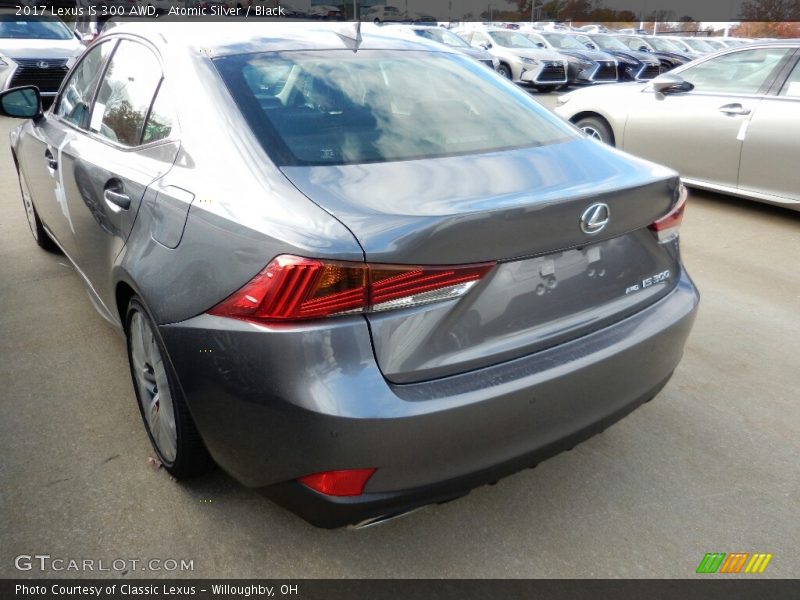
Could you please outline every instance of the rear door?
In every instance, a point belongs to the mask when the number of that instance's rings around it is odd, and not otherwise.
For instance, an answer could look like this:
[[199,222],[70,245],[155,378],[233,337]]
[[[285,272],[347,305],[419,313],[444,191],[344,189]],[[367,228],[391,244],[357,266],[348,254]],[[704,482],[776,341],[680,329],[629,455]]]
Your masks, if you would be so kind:
[[159,59],[153,49],[136,40],[124,38],[119,43],[100,82],[91,111],[86,132],[73,142],[74,165],[65,176],[70,178],[67,184],[73,224],[78,245],[77,263],[107,307],[113,305],[112,265],[130,233],[146,188],[170,169],[178,152],[177,122],[172,113],[171,104]]
[[800,50],[793,59],[794,65],[787,65],[788,77],[779,77],[769,95],[764,97],[751,119],[744,138],[739,179],[739,188],[746,191],[770,194],[791,201],[800,202],[800,174],[797,169],[800,164],[800,146],[796,137],[800,129]]
[[679,71],[679,76],[695,86],[690,92],[662,94],[645,90],[635,108],[630,111],[624,133],[623,146],[626,151],[675,168],[685,177],[733,187],[737,186],[743,133],[762,98],[787,56],[788,48],[754,48],[721,55]]

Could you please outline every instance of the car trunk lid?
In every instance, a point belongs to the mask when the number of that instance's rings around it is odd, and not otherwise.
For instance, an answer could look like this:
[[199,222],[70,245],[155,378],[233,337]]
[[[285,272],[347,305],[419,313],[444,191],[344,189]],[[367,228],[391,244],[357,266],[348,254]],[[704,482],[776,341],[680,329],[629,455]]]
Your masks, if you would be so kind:
[[[347,226],[362,245],[367,263],[438,265],[499,261],[498,265],[462,298],[414,308],[368,315],[377,361],[388,380],[403,383],[449,375],[506,360],[573,338],[625,317],[667,293],[677,279],[678,257],[674,244],[661,244],[647,227],[670,210],[677,196],[678,180],[673,171],[625,155],[591,140],[577,139],[563,143],[487,154],[369,164],[282,168],[297,188]],[[598,233],[588,234],[581,227],[582,216],[598,202],[608,206],[609,221]]]

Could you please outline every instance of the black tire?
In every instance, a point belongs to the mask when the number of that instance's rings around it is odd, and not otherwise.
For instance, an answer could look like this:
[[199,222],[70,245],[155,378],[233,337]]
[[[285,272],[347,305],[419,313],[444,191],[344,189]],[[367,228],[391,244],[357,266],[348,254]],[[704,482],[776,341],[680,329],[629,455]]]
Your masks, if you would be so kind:
[[[126,345],[133,386],[144,426],[151,443],[163,467],[175,478],[185,478],[200,475],[210,470],[214,464],[199,434],[186,404],[157,328],[141,300],[134,295],[129,302],[125,320]],[[132,347],[134,336],[132,329],[132,324],[135,317],[144,321],[152,333],[152,340],[160,355],[168,385],[175,425],[175,457],[167,456],[157,442],[144,411],[144,404],[134,362]]]
[[615,146],[615,141],[613,133],[608,123],[603,118],[595,116],[591,116],[582,118],[575,122],[576,126],[589,136],[599,140],[611,146]]
[[22,175],[18,171],[18,178],[23,206],[33,238],[39,247],[49,252],[56,254],[61,254],[61,250],[57,245],[50,237],[44,228],[41,220],[31,198],[29,191]]
[[504,77],[510,80],[513,78],[512,72],[509,66],[503,63],[501,63],[497,68],[497,72]]

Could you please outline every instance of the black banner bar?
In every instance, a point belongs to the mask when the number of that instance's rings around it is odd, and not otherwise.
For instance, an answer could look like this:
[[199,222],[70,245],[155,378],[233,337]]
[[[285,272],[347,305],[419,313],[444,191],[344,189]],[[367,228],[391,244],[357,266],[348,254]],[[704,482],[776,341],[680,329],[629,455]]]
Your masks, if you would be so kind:
[[0,595],[1,599],[78,600],[97,598],[105,600],[142,600],[191,598],[195,600],[220,600],[237,598],[301,600],[547,600],[613,599],[682,600],[701,598],[708,600],[733,600],[800,597],[800,583],[795,580],[772,580],[740,577],[722,578],[710,576],[692,580],[377,580],[135,580],[116,579],[96,580],[0,580]]
[[[472,0],[398,0],[390,3],[404,9],[397,19],[416,22],[489,21],[493,22],[554,21],[576,23],[614,23],[657,22],[688,23],[742,21],[769,22],[800,22],[800,1],[796,0]],[[132,0],[25,0],[0,1],[0,5],[10,7],[17,16],[31,16],[45,13],[58,15],[67,20],[78,18],[115,18],[153,20],[176,18],[184,20],[223,20],[231,18],[253,20],[352,20],[372,21],[374,13],[368,11],[376,2],[372,0],[220,0],[173,0],[168,8],[155,8],[154,4]],[[333,12],[323,7],[334,7]]]

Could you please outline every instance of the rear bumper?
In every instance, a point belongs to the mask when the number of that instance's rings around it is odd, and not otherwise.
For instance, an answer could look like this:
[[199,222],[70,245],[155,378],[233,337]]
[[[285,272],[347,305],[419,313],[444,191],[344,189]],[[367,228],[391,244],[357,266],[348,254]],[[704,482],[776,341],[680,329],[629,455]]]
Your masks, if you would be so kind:
[[[699,297],[689,278],[683,274],[675,290],[645,310],[590,335],[513,361],[423,383],[392,385],[383,378],[375,363],[366,323],[359,317],[337,319],[334,325],[267,328],[204,315],[182,323],[162,326],[161,332],[201,435],[218,463],[240,481],[259,490],[317,526],[334,527],[461,496],[469,490],[546,459],[603,429],[655,395],[677,366],[694,319]],[[319,494],[294,482],[295,478],[324,470],[378,467],[361,497],[335,498]]]

